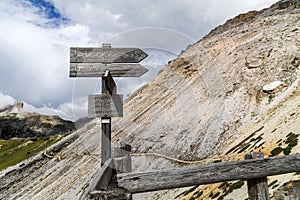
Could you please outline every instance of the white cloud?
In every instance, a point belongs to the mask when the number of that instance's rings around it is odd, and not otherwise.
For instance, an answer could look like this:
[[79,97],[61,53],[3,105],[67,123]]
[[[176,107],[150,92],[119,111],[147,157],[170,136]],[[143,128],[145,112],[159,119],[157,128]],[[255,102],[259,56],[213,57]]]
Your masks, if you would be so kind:
[[3,94],[0,90],[0,109],[7,105],[13,105],[15,103],[15,99],[9,95],[7,95]]
[[[133,1],[135,0],[119,1],[114,0],[108,1],[80,0],[75,1],[63,0],[50,0],[65,19],[66,17],[69,21],[60,26],[53,26],[53,19],[49,19],[47,15],[42,13],[40,9],[33,6],[29,1],[23,0],[16,1],[12,0],[0,1],[0,90],[0,105],[13,102],[14,98],[27,102],[28,110],[45,113],[55,113],[70,119],[85,116],[87,107],[86,103],[87,95],[96,91],[98,87],[96,79],[89,79],[75,80],[69,78],[69,46],[96,46],[105,40],[117,45],[135,45],[139,47],[169,50],[172,53],[177,53],[192,41],[198,40],[213,28],[240,13],[255,9],[259,9],[271,5],[276,0],[229,0],[219,1],[176,0],[172,1],[154,0]],[[151,69],[146,75],[138,79],[118,79],[119,91],[125,94],[131,92],[153,78],[159,69],[167,62],[170,57],[149,58],[144,64]],[[167,29],[151,29],[142,27],[156,27],[172,29],[175,34],[171,36]],[[54,106],[48,106],[49,102]],[[178,40],[177,34],[181,35]]]
[[[269,6],[278,1],[276,0],[242,0],[244,1],[236,0],[225,0],[221,1],[217,0],[210,0],[205,3],[205,7],[209,9],[203,9],[203,20],[208,22],[213,25],[215,22],[215,25],[223,23],[227,20],[236,16],[239,14],[254,10],[259,10]],[[193,12],[194,15],[196,12],[194,7]]]
[[57,115],[66,120],[69,120],[74,121],[78,119],[83,117],[87,117],[87,103],[88,105],[87,99],[81,99],[71,102],[66,102],[61,104],[57,106],[57,108],[50,107],[46,105],[40,107],[36,107],[25,102],[23,112],[34,112],[47,115]]
[[0,26],[0,45],[2,50],[0,52],[1,65],[0,70],[0,82],[1,90],[6,93],[14,96],[19,99],[27,101],[37,105],[50,102],[56,104],[61,103],[71,98],[73,81],[69,77],[68,71],[69,65],[69,45],[88,45],[91,41],[89,35],[89,27],[82,25],[72,25],[54,28],[46,28],[35,24],[47,23],[47,19],[42,16],[36,14],[35,8],[29,5],[19,4],[8,1],[4,3],[2,0],[0,10],[1,15]]
[[17,101],[21,101],[25,104],[21,112],[26,112],[33,113],[33,112],[41,114],[50,115],[57,115],[63,118],[63,119],[70,120],[74,121],[80,118],[88,116],[87,115],[87,98],[76,98],[78,99],[71,101],[73,102],[66,102],[59,105],[55,108],[50,105],[43,105],[39,107],[36,107],[26,102],[19,99],[16,99],[9,95],[4,94],[0,90],[0,109],[8,105],[13,105]]
[[53,30],[53,35],[54,43],[56,43],[65,47],[74,46],[83,46],[92,43],[90,36],[89,38],[88,36],[90,32],[89,27],[84,25],[75,24],[73,25],[66,26]]
[[193,0],[175,0],[171,1],[157,0],[148,0],[138,1],[134,0],[120,1],[116,0],[106,1],[82,0],[73,1],[63,0],[51,0],[54,4],[63,15],[76,23],[88,25],[93,31],[95,36],[100,33],[115,33],[134,28],[149,27],[159,27],[172,29],[179,31],[192,37],[197,40],[211,29],[228,19],[243,12],[256,9],[261,9],[277,1],[275,0],[242,0],[222,0],[201,1]]

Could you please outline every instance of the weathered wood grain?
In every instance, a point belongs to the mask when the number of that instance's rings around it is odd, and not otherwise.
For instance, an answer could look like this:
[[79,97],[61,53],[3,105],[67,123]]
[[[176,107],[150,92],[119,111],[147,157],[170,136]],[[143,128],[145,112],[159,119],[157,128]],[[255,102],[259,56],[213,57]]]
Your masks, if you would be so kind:
[[87,47],[71,47],[70,50],[70,62],[73,63],[137,63],[141,61],[147,57],[148,56],[143,50],[136,48],[117,48]]
[[105,74],[105,70],[109,70],[111,74],[111,76],[116,77],[139,77],[148,72],[148,69],[147,69],[143,66],[139,64],[117,64],[119,63],[113,64],[112,64],[90,63],[70,63],[70,69],[69,76],[72,77],[103,77]]
[[218,163],[178,168],[165,170],[145,172],[135,173],[127,173],[117,175],[118,186],[123,188],[132,193],[137,193],[168,189],[197,185],[221,182],[235,180],[260,178],[273,175],[282,174],[300,171],[300,157],[299,153],[294,155],[273,157],[269,158],[262,158],[250,160],[245,160],[222,163]]
[[114,94],[112,95],[108,94],[96,94],[92,95],[88,95],[88,116],[92,118],[97,117],[123,117],[123,95],[119,94]]
[[[251,179],[247,180],[247,183],[249,200],[269,200],[269,193],[268,188],[267,177],[260,177],[262,178]],[[264,157],[263,153],[259,152],[252,152],[250,153],[245,155],[245,159],[253,159],[262,158]]]

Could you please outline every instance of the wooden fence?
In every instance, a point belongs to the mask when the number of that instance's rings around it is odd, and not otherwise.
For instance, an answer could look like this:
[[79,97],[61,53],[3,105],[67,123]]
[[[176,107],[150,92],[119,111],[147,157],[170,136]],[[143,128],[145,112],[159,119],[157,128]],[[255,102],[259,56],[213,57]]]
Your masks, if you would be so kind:
[[[198,165],[171,169],[150,171],[148,172],[127,172],[132,169],[127,165],[131,163],[129,151],[127,155],[121,155],[123,159],[118,158],[110,159],[103,165],[101,172],[100,171],[101,177],[93,190],[89,192],[89,198],[94,199],[131,199],[131,194],[154,191],[168,189],[215,183],[227,181],[240,180],[247,180],[249,200],[262,200],[269,199],[269,196],[266,176],[276,175],[300,171],[300,154],[294,154],[294,155],[270,157],[264,158],[262,153],[258,152],[254,152],[245,155],[245,160]],[[128,166],[123,171],[119,171],[120,166],[124,166]],[[112,176],[109,182],[107,176],[109,177],[111,172]],[[111,169],[110,172],[106,172],[108,168]]]

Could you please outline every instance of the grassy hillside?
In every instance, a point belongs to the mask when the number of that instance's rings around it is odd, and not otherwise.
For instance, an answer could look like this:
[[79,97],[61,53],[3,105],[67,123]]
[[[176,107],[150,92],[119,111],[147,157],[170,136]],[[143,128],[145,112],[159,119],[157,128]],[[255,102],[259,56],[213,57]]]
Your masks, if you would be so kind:
[[54,143],[62,138],[62,136],[46,136],[44,137],[36,138],[22,139],[0,140],[0,170],[16,164],[30,157],[43,150]]

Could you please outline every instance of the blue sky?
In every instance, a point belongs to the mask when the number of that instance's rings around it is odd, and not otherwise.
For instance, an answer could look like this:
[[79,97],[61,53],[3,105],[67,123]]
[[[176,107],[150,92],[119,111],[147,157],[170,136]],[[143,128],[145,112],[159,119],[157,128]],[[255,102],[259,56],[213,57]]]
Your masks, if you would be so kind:
[[87,46],[94,47],[105,42],[110,42],[115,46],[132,46],[142,48],[148,51],[149,57],[142,63],[150,70],[144,77],[133,79],[117,79],[119,92],[126,95],[152,79],[165,63],[176,56],[189,45],[200,39],[212,29],[238,14],[253,10],[258,10],[270,6],[276,0],[212,0],[208,1],[190,0],[175,0],[171,1],[159,0],[143,0],[139,1],[133,0],[112,0],[108,1],[100,0],[78,0],[74,1],[66,0],[0,0],[0,57],[1,61],[0,70],[0,107],[18,100],[26,101],[26,110],[52,114],[56,114],[69,119],[74,119],[87,115],[87,95],[98,89],[99,80],[94,78],[74,79],[69,78],[69,48],[73,46]]
[[29,0],[30,3],[34,6],[38,8],[42,14],[46,14],[47,16],[47,18],[58,20],[59,20],[63,19],[61,15],[57,9],[55,8],[53,4],[48,1],[40,0]]
[[38,10],[38,14],[43,16],[51,20],[49,24],[47,25],[50,26],[54,27],[58,26],[69,23],[67,22],[69,21],[60,14],[60,13],[51,2],[42,0],[29,0],[32,6],[36,7]]

